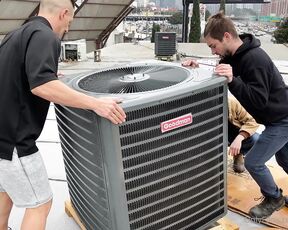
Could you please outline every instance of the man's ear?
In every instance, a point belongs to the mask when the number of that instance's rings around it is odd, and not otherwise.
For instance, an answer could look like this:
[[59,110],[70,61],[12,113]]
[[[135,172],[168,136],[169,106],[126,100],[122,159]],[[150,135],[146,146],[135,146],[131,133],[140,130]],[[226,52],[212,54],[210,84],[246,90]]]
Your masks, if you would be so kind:
[[231,40],[232,38],[231,34],[229,32],[225,32],[223,38],[227,40]]
[[65,15],[69,13],[68,9],[63,9],[60,11],[59,18],[61,21],[65,16]]

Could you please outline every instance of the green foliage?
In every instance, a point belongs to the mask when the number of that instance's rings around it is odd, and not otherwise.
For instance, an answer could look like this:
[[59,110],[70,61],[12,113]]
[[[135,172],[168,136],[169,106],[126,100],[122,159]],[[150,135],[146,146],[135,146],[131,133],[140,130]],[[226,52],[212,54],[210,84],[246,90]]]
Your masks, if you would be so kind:
[[210,11],[206,9],[205,14],[205,20],[206,22],[211,15]]
[[225,6],[226,0],[221,0],[220,3],[220,7],[219,11],[222,11],[225,15]]
[[155,41],[155,33],[160,31],[160,25],[155,23],[153,23],[152,29],[151,42],[154,43]]
[[193,3],[193,9],[190,26],[189,41],[190,42],[195,43],[199,43],[200,41],[201,33],[200,16],[199,0],[194,0]]
[[275,30],[273,34],[276,41],[276,43],[281,43],[279,44],[288,43],[288,17],[287,17],[283,20],[284,21],[280,23],[279,27]]
[[182,24],[183,20],[183,12],[179,11],[179,12],[174,13],[168,20],[170,23],[175,25],[176,24]]

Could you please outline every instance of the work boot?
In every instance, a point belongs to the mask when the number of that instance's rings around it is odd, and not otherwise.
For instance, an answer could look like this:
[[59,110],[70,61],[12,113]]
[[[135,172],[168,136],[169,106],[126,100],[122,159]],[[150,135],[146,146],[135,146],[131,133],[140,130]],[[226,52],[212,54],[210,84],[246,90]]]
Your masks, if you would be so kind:
[[281,194],[279,198],[268,197],[264,197],[264,198],[261,203],[251,208],[249,212],[250,217],[260,219],[264,219],[272,215],[273,213],[274,212],[279,210],[283,207],[285,206],[285,198],[282,194],[282,190],[280,188],[280,194]]
[[244,163],[244,159],[242,154],[241,153],[235,156],[233,156],[233,168],[234,172],[239,173],[241,173],[245,171]]

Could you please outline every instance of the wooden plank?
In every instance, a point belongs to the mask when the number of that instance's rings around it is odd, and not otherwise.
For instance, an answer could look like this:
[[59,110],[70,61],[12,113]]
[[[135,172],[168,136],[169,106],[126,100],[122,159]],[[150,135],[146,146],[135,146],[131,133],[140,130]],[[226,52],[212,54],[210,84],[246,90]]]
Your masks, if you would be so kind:
[[207,230],[238,230],[240,229],[239,226],[234,223],[227,218],[225,217],[222,218],[216,222],[214,226],[209,228],[209,226]]
[[81,230],[86,230],[85,226],[84,226],[79,217],[72,204],[70,200],[69,201],[65,201],[65,211],[68,216],[73,218],[74,220],[79,226]]

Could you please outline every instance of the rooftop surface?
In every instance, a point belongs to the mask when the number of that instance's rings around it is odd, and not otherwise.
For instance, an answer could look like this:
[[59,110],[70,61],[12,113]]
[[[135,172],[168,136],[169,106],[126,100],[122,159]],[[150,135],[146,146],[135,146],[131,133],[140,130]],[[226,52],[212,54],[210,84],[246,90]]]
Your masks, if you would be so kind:
[[[69,199],[68,187],[67,185],[63,160],[54,109],[54,105],[51,104],[49,112],[44,129],[37,143],[44,160],[54,195],[53,204],[51,211],[48,218],[47,226],[46,230],[76,230],[80,229],[73,219],[67,216],[65,212],[64,202]],[[128,64],[132,62],[159,61],[155,59],[154,50],[154,44],[145,42],[136,44],[119,44],[101,49],[101,62],[94,62],[94,52],[87,54],[88,58],[86,61],[78,62],[62,62],[59,66],[59,72],[65,75],[77,75],[84,72],[91,71],[96,69],[105,68]],[[288,47],[283,45],[263,44],[263,48],[272,58],[275,62],[277,66],[283,73],[286,82],[288,82]],[[197,58],[203,58],[204,61],[211,61],[215,60],[206,44],[178,43],[178,51]],[[232,212],[228,210],[227,218],[236,224],[243,230],[262,229],[266,226],[255,223],[246,218]],[[25,210],[14,207],[10,216],[9,225],[14,230],[20,229],[21,221],[24,211]],[[173,64],[180,65],[180,61],[174,57]]]

